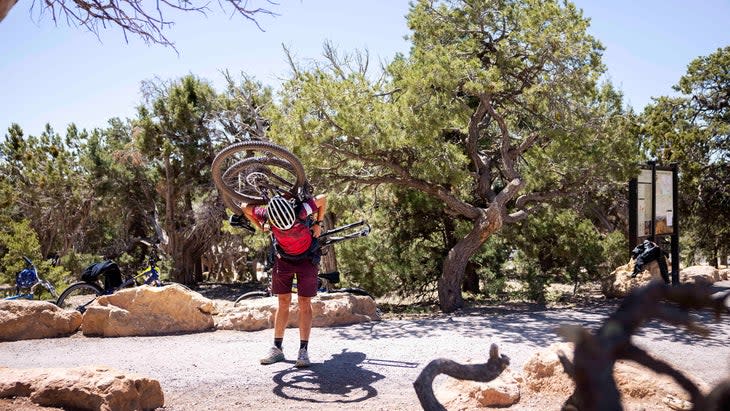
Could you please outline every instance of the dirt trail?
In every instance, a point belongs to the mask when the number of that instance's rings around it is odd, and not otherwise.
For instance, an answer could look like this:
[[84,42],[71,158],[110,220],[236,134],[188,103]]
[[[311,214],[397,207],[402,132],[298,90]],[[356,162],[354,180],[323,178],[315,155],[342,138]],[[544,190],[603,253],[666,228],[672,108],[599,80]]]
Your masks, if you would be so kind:
[[[412,384],[423,367],[433,359],[442,357],[461,362],[487,360],[490,343],[497,343],[501,352],[510,357],[513,370],[519,370],[535,351],[561,340],[554,331],[559,324],[575,324],[594,328],[616,308],[618,302],[604,302],[570,309],[548,309],[538,305],[521,304],[465,310],[452,315],[437,315],[422,318],[396,319],[332,328],[314,328],[309,349],[314,364],[308,369],[295,369],[293,364],[298,342],[297,329],[288,329],[283,347],[289,361],[267,366],[259,366],[258,359],[272,342],[272,330],[252,332],[224,331],[182,335],[148,337],[88,338],[78,334],[65,338],[0,343],[0,366],[21,368],[30,367],[71,367],[85,365],[103,365],[148,376],[160,382],[165,395],[165,410],[234,410],[255,408],[261,410],[304,409],[331,410],[420,410]],[[656,356],[713,385],[730,374],[730,321],[714,322],[711,315],[697,315],[699,321],[711,329],[711,337],[703,339],[663,323],[650,322],[635,339],[638,344]],[[529,409],[538,405],[523,402],[517,409]]]

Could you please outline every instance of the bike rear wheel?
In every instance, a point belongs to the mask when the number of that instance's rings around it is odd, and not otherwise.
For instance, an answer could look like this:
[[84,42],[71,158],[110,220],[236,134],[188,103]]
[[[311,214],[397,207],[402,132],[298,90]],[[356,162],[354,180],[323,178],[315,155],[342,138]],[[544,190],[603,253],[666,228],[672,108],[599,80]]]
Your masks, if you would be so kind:
[[234,303],[234,306],[239,306],[240,301],[259,299],[272,296],[269,292],[265,291],[253,291],[244,294],[237,298]]
[[212,180],[223,198],[224,203],[236,213],[240,212],[237,206],[241,203],[254,204],[265,204],[272,195],[287,193],[293,196],[300,196],[308,187],[303,166],[298,158],[288,150],[275,144],[264,141],[246,141],[237,143],[227,147],[217,154],[212,164]]
[[69,286],[59,297],[56,305],[64,309],[75,309],[82,313],[85,312],[87,306],[93,302],[96,298],[104,293],[103,289],[96,284],[84,282],[78,282]]

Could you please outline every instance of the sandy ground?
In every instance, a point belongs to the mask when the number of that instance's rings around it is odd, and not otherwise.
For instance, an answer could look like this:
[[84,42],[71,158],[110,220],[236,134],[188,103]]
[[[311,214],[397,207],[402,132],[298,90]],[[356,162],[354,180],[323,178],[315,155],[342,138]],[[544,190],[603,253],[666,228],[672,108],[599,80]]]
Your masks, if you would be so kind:
[[[435,358],[447,358],[460,362],[486,362],[490,343],[497,343],[502,353],[510,357],[512,369],[518,371],[535,351],[562,339],[554,331],[560,324],[574,324],[595,329],[617,306],[619,301],[605,301],[569,308],[551,308],[530,304],[517,304],[467,309],[450,315],[438,314],[428,316],[386,320],[340,327],[313,329],[309,351],[314,365],[307,369],[293,368],[298,342],[297,329],[288,329],[283,347],[288,361],[267,366],[260,365],[258,360],[272,343],[272,330],[251,332],[227,331],[148,337],[88,338],[79,333],[70,337],[0,343],[0,366],[15,368],[56,367],[73,367],[85,365],[103,365],[157,379],[161,384],[165,397],[165,410],[286,410],[421,410],[412,384],[425,365]],[[636,343],[656,356],[673,364],[686,373],[699,378],[712,385],[730,376],[730,322],[727,317],[718,322],[709,314],[696,314],[697,320],[710,328],[711,335],[704,339],[664,323],[649,322],[635,338]],[[555,399],[526,397],[509,410],[559,409],[560,402]],[[0,400],[0,409],[26,410],[41,409],[22,399]],[[438,377],[435,384],[442,384],[447,377]]]

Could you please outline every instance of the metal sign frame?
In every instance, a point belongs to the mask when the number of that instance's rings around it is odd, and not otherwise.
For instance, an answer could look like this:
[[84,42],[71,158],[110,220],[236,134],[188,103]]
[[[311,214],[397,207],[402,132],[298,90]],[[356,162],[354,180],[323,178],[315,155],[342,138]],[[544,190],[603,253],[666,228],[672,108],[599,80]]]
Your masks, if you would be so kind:
[[[650,161],[645,165],[640,165],[641,171],[639,177],[629,180],[629,252],[646,239],[650,239],[666,250],[666,242],[670,241],[672,269],[671,277],[673,286],[679,284],[679,235],[678,190],[678,167],[675,162],[667,166],[658,166],[655,161]],[[656,209],[658,205],[662,206],[660,210]]]

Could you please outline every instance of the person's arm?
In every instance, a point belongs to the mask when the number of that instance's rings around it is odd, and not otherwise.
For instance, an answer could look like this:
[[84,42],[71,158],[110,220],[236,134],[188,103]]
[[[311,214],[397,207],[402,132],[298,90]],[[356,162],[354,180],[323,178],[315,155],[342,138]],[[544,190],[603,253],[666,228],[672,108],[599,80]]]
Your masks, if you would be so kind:
[[266,231],[265,227],[259,221],[254,214],[255,205],[249,205],[244,202],[241,206],[241,209],[245,217],[257,228],[261,231]]
[[320,236],[322,230],[323,220],[326,214],[327,208],[327,196],[324,194],[320,194],[313,199],[317,208],[315,215],[315,223],[313,227],[313,236],[316,238]]

